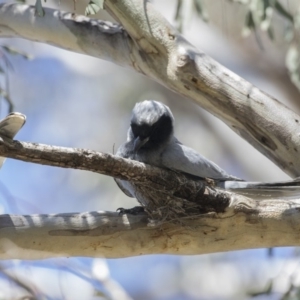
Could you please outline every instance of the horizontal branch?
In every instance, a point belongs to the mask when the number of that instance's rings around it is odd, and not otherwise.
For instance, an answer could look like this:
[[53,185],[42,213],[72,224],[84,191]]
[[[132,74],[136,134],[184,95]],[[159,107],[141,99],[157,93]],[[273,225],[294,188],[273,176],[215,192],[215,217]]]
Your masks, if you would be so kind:
[[264,200],[259,202],[251,201],[241,197],[232,200],[228,209],[223,213],[214,213],[204,214],[192,219],[179,219],[177,223],[165,223],[156,225],[149,222],[146,215],[120,215],[110,212],[99,212],[47,215],[0,215],[0,259],[41,259],[53,257],[62,257],[81,256],[115,258],[152,254],[173,254],[192,255],[254,248],[288,246],[300,246],[299,234],[300,228],[300,205],[295,202],[284,200]]

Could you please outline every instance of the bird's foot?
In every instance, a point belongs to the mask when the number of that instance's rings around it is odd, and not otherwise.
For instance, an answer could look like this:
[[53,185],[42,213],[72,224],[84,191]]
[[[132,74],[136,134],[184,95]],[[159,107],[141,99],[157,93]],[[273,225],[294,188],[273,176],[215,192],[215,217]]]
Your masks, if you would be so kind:
[[140,206],[135,206],[135,207],[128,209],[122,208],[118,208],[117,210],[119,213],[119,215],[128,214],[137,215],[145,212],[144,207]]

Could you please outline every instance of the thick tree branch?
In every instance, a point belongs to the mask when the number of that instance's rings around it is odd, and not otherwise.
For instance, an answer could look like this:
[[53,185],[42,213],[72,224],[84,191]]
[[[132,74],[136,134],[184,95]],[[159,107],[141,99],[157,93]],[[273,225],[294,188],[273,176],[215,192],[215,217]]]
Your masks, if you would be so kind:
[[88,150],[67,148],[6,140],[0,142],[0,155],[26,161],[54,166],[87,170],[132,181],[139,187],[157,192],[154,203],[147,208],[171,205],[175,214],[162,215],[165,219],[153,220],[145,213],[136,216],[107,212],[99,212],[47,215],[0,215],[0,259],[16,258],[21,259],[38,259],[61,256],[88,256],[93,257],[104,256],[110,258],[123,257],[147,254],[198,254],[252,248],[283,246],[300,246],[299,238],[300,222],[300,199],[288,200],[279,199],[258,201],[211,187],[209,182],[189,178],[182,174],[149,166],[138,162],[124,159],[108,154]]
[[203,214],[194,219],[179,219],[177,224],[169,223],[154,225],[150,223],[145,215],[134,216],[130,215],[120,216],[116,213],[102,212],[94,212],[78,214],[34,215],[0,215],[0,259],[40,259],[52,257],[71,256],[80,256],[116,258],[148,254],[174,254],[191,255],[253,248],[287,246],[300,246],[299,234],[300,230],[300,203],[284,200],[267,200],[256,202],[240,196],[237,198],[233,198],[226,212]]
[[86,17],[70,13],[62,12],[44,7],[45,12],[45,16],[41,17],[35,16],[35,8],[31,6],[25,5],[1,4],[0,7],[0,37],[20,37],[28,40],[46,43],[64,49],[96,57],[113,62],[120,65],[128,67],[132,66],[130,55],[130,47],[132,47],[132,40],[120,25],[102,21],[92,20]]
[[149,1],[137,0],[105,0],[105,7],[124,27],[126,32],[117,26],[113,26],[69,14],[60,13],[50,9],[46,9],[46,15],[43,19],[35,16],[33,8],[23,5],[0,5],[0,36],[20,37],[55,45],[74,51],[113,61],[118,64],[132,68],[148,76],[180,94],[192,99],[222,120],[237,133],[275,163],[290,176],[300,176],[300,141],[299,137],[300,125],[300,117],[292,111],[273,98],[219,64],[204,53],[196,49],[190,44],[156,11]]
[[291,176],[300,176],[300,162],[299,158],[300,146],[299,132],[300,128],[300,117],[275,99],[224,67],[202,52],[197,50],[178,33],[154,8],[150,2],[138,0],[106,0],[105,4],[108,11],[119,20],[129,34],[137,43],[144,53],[145,61],[151,72],[144,73],[177,92],[190,98],[225,122],[232,129],[275,163],[284,171]]

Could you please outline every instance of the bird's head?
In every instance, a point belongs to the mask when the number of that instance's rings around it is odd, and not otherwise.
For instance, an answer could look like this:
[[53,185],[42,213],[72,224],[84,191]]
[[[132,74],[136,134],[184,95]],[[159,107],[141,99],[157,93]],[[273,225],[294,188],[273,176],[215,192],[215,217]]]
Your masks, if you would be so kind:
[[169,141],[173,135],[173,128],[174,118],[169,108],[165,105],[159,102],[151,100],[146,100],[136,104],[133,110],[131,120],[131,125],[129,131],[129,139],[133,140],[134,144],[134,151],[136,152],[140,149],[155,149],[164,145],[169,142]]

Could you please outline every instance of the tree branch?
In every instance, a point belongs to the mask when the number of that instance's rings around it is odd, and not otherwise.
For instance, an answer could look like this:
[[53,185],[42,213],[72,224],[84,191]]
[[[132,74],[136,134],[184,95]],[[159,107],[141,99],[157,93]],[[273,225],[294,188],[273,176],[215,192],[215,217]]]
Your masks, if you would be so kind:
[[300,146],[299,132],[300,126],[300,117],[292,111],[275,99],[224,67],[202,52],[197,50],[176,31],[153,6],[150,2],[138,0],[105,0],[105,6],[110,14],[116,17],[139,46],[143,52],[144,60],[151,72],[144,71],[144,73],[182,95],[194,100],[201,106],[222,120],[233,130],[276,164],[290,176],[300,176],[300,162],[299,158]]
[[130,49],[132,46],[132,40],[120,25],[109,22],[93,20],[83,16],[65,12],[62,12],[48,8],[44,8],[46,16],[42,17],[35,16],[35,7],[26,5],[2,4],[0,7],[0,37],[18,37],[33,41],[45,43],[61,48],[75,52],[92,56],[113,62],[120,65],[133,68],[130,56]]
[[34,16],[34,9],[25,5],[0,5],[0,36],[17,36],[54,45],[78,52],[113,61],[118,64],[132,68],[159,82],[172,90],[193,100],[201,106],[222,120],[233,130],[276,164],[288,174],[294,177],[300,175],[300,141],[299,137],[300,117],[278,101],[227,69],[202,52],[197,50],[180,35],[155,9],[149,1],[139,0],[105,0],[105,7],[114,18],[121,22],[126,32],[117,27],[113,35],[102,30],[107,26],[96,26],[96,21],[81,17],[75,17],[70,14],[60,13],[50,9],[46,9],[46,17],[42,18]]
[[145,208],[157,218],[161,218],[166,217],[166,210],[162,211],[160,207],[164,207],[168,212],[173,211],[172,217],[175,214],[197,214],[212,211],[223,212],[229,204],[230,193],[221,189],[215,189],[213,180],[205,180],[195,179],[184,174],[165,169],[161,169],[132,160],[122,158],[106,153],[97,152],[85,149],[66,148],[40,144],[23,142],[6,139],[5,141],[0,141],[0,156],[7,157],[34,163],[65,168],[71,168],[90,171],[129,181],[135,184],[137,189],[137,193],[143,195],[144,203]]
[[183,174],[161,169],[111,155],[88,150],[67,148],[6,140],[0,142],[0,155],[26,161],[54,166],[87,170],[131,181],[148,193],[149,190],[156,191],[155,198],[146,208],[159,210],[163,206],[169,206],[169,211],[174,212],[163,219],[154,220],[144,213],[134,216],[108,212],[75,213],[47,215],[0,215],[0,259],[38,259],[61,256],[82,256],[115,258],[147,254],[198,254],[252,248],[283,246],[300,246],[298,234],[300,227],[300,199],[288,200],[265,200],[259,201],[211,187],[212,183],[188,178]]
[[125,215],[121,216],[117,213],[99,212],[47,215],[0,215],[0,259],[42,259],[51,257],[72,256],[80,256],[117,258],[149,254],[172,254],[191,255],[254,248],[286,246],[300,246],[299,234],[300,228],[300,205],[296,202],[284,200],[266,200],[257,202],[241,197],[232,201],[226,212],[203,214],[194,219],[179,219],[177,224],[173,223],[165,223],[157,225],[150,224],[145,215]]
[[[65,148],[7,140],[0,142],[0,155],[25,161],[54,166],[87,170],[134,182],[140,193],[149,193],[147,207],[150,211],[154,208],[161,210],[154,216],[158,216],[164,205],[172,212],[163,222],[150,220],[147,214],[134,216],[108,212],[94,212],[81,214],[27,215],[22,216],[0,215],[0,258],[37,259],[59,256],[122,257],[157,253],[180,254],[199,254],[251,248],[300,245],[298,234],[300,227],[300,199],[288,200],[268,200],[258,201],[215,188],[212,182],[197,180],[176,172],[161,169],[111,155],[88,150]],[[234,130],[272,160],[290,175],[300,175],[300,161],[297,154],[300,150],[299,131],[300,117],[274,99],[231,72],[189,44],[148,2],[139,0],[105,0],[106,9],[125,27],[126,31],[118,26],[47,9],[45,18],[35,17],[33,8],[25,5],[0,5],[0,36],[20,37],[51,44],[73,51],[109,60],[121,65],[133,68],[183,95],[189,97],[221,119]]]

